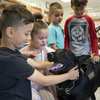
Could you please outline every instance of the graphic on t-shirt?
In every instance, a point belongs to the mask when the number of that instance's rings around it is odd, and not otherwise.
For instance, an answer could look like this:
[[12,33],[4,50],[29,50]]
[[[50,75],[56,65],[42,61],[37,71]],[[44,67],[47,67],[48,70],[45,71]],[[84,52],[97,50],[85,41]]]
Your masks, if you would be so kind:
[[81,42],[85,43],[86,39],[85,30],[84,32],[85,28],[85,25],[76,26],[74,25],[70,25],[72,26],[71,29],[71,41],[74,41]]

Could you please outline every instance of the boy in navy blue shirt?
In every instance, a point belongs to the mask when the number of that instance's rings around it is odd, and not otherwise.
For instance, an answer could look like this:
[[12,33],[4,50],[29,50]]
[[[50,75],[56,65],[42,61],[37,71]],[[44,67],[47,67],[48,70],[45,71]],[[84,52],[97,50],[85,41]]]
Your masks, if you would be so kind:
[[25,8],[19,5],[10,5],[12,6],[5,7],[1,15],[0,20],[0,26],[2,35],[2,39],[0,47],[0,100],[30,100],[32,99],[31,94],[31,88],[30,81],[40,84],[44,86],[56,84],[66,80],[69,79],[73,80],[73,79],[77,78],[79,72],[77,71],[79,70],[74,70],[78,67],[74,67],[72,70],[65,74],[61,75],[45,76],[43,75],[38,71],[35,69],[46,69],[48,65],[49,66],[50,66],[54,63],[52,62],[38,62],[38,63],[24,56],[17,50],[15,49],[18,48],[23,47],[26,42],[27,42],[34,25],[34,23],[33,25],[34,19],[31,13]]

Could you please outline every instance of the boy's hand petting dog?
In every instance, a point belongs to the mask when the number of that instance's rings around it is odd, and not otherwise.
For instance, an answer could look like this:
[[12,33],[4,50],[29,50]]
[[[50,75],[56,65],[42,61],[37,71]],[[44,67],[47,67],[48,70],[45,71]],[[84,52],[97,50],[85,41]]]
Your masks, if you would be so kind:
[[79,66],[77,66],[68,71],[70,81],[71,80],[72,80],[76,79],[79,75],[79,69],[77,67]]

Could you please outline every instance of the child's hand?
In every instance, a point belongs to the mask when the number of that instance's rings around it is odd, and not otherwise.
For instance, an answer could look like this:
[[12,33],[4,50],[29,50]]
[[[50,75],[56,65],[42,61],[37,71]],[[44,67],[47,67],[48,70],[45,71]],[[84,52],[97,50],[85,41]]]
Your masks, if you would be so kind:
[[68,72],[69,75],[69,79],[72,80],[76,79],[79,75],[79,70],[76,68],[79,66],[77,66],[73,68]]
[[93,56],[92,59],[93,62],[99,62],[100,59],[99,56]]
[[29,51],[23,52],[21,50],[21,53],[25,56],[29,58],[33,58],[32,59],[36,57],[37,53],[33,51]]
[[27,57],[30,58],[35,58],[37,55],[37,53],[33,51],[29,51],[28,50],[29,54],[27,52]]

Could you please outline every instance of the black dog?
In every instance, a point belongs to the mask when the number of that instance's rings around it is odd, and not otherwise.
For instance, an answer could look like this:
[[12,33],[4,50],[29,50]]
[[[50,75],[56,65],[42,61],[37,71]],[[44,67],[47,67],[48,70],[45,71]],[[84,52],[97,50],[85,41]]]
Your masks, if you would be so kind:
[[[57,52],[52,52],[47,54],[48,59],[51,63],[52,60],[55,64],[52,66],[47,69],[49,69],[51,73],[55,74],[59,75],[57,74],[62,74],[68,72],[69,70],[77,65],[78,65],[79,73],[79,77],[75,80],[68,80],[63,82],[56,85],[57,87],[57,92],[58,100],[85,100],[89,97],[91,96],[91,98],[94,94],[94,93],[100,85],[100,77],[99,79],[100,73],[100,65],[98,64],[94,64],[89,60],[82,62],[81,58],[79,59],[76,57],[75,56],[72,51],[65,49],[59,49],[57,50],[55,51]],[[84,73],[80,70],[83,69]],[[95,100],[95,98],[92,98],[92,100]]]

